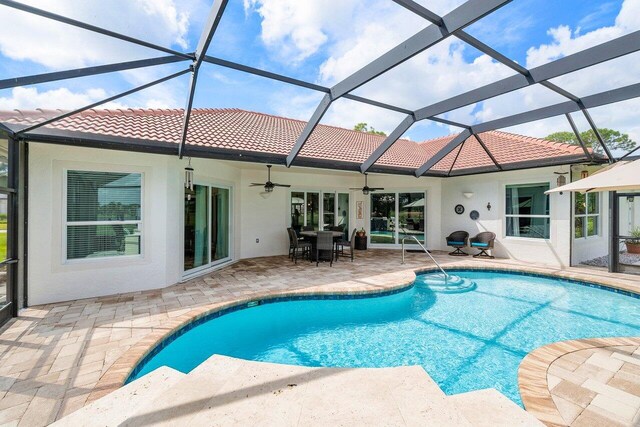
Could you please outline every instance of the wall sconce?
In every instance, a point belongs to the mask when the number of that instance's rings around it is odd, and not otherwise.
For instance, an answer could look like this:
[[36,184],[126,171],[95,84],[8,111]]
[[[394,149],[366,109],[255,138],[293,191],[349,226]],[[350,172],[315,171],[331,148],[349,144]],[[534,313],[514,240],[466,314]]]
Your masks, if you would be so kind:
[[[557,180],[557,186],[559,187],[564,186],[567,182],[565,175],[569,173],[567,172],[554,172],[554,174],[558,175]],[[564,193],[562,192],[558,193],[561,195]]]
[[475,194],[472,192],[463,192],[464,197],[468,199],[469,199]]
[[490,202],[488,202],[486,206],[487,210],[490,211],[492,207]]

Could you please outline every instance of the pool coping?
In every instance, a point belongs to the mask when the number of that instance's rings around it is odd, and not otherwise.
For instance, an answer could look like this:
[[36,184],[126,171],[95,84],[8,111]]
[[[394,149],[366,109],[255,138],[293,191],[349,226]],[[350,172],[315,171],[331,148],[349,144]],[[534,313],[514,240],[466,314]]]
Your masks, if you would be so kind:
[[518,383],[521,399],[526,410],[548,426],[568,426],[553,400],[548,383],[548,371],[551,365],[558,359],[568,354],[578,351],[593,348],[600,348],[616,346],[626,346],[631,345],[640,346],[640,337],[613,337],[609,338],[593,338],[562,341],[553,343],[537,348],[525,356],[518,369]]
[[[274,300],[324,298],[374,297],[402,291],[412,287],[417,274],[439,271],[436,266],[413,268],[369,277],[365,279],[359,279],[356,287],[348,286],[337,288],[314,287],[281,291],[260,292],[195,308],[166,322],[163,327],[152,331],[126,351],[107,369],[91,392],[87,400],[87,404],[92,402],[121,387],[140,363],[164,341],[186,326],[212,314],[226,310],[231,311],[242,308],[255,301],[274,302]],[[456,262],[445,266],[445,270],[472,271],[489,271],[548,277],[566,280],[579,284],[601,288],[611,291],[640,298],[640,289],[634,289],[614,280],[602,280],[582,273],[559,270],[550,271],[542,267],[519,267],[491,264],[484,266],[475,266]],[[520,391],[530,386],[525,380],[524,384],[519,381]],[[536,380],[531,385],[536,390],[540,380]]]

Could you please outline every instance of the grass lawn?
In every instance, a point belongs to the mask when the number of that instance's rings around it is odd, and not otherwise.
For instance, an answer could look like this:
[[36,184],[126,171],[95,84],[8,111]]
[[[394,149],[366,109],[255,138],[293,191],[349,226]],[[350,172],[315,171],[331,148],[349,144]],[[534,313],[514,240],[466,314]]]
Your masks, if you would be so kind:
[[0,232],[0,260],[2,260],[6,259],[7,245],[7,233],[5,232]]

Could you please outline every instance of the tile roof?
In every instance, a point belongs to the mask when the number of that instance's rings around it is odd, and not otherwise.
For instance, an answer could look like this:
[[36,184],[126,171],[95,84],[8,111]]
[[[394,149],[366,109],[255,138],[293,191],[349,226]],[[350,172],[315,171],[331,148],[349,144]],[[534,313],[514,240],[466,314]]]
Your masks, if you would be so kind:
[[[503,166],[539,160],[560,158],[570,156],[585,156],[581,147],[557,142],[500,131],[490,131],[479,134],[480,138],[497,162]],[[465,141],[463,145],[452,151],[434,166],[433,170],[449,170],[455,160],[455,170],[494,166],[493,162],[476,138],[472,136]],[[417,143],[428,152],[430,157],[436,153],[457,135],[450,135]]]
[[[193,109],[187,139],[188,146],[194,146],[246,151],[286,156],[307,122],[239,109]],[[183,109],[119,109],[115,110],[89,110],[48,125],[49,129],[178,144],[182,125]],[[341,162],[362,163],[385,137],[326,125],[318,125],[298,156],[309,159]],[[584,155],[579,147],[497,131],[480,134],[482,139],[499,163],[504,165],[543,159],[577,158]],[[405,139],[399,139],[380,159],[375,165],[401,168],[414,169],[422,165],[456,135],[450,135],[418,143]],[[476,140],[471,136],[460,149],[456,149],[433,167],[431,171],[448,172],[455,159],[455,171],[473,168],[494,167],[493,162]],[[39,110],[28,111],[0,111],[0,122],[9,125],[31,125],[60,114],[60,110]]]

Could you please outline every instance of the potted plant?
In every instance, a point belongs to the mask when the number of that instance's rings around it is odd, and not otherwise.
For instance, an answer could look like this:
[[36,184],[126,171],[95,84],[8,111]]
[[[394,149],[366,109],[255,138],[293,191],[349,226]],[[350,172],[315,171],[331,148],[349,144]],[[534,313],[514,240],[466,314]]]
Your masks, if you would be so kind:
[[360,228],[362,229],[356,231],[355,242],[354,248],[357,250],[366,250],[367,248],[367,241],[366,232],[364,228]]
[[640,226],[633,228],[630,232],[630,238],[625,239],[625,243],[627,248],[628,253],[636,254],[640,254]]

